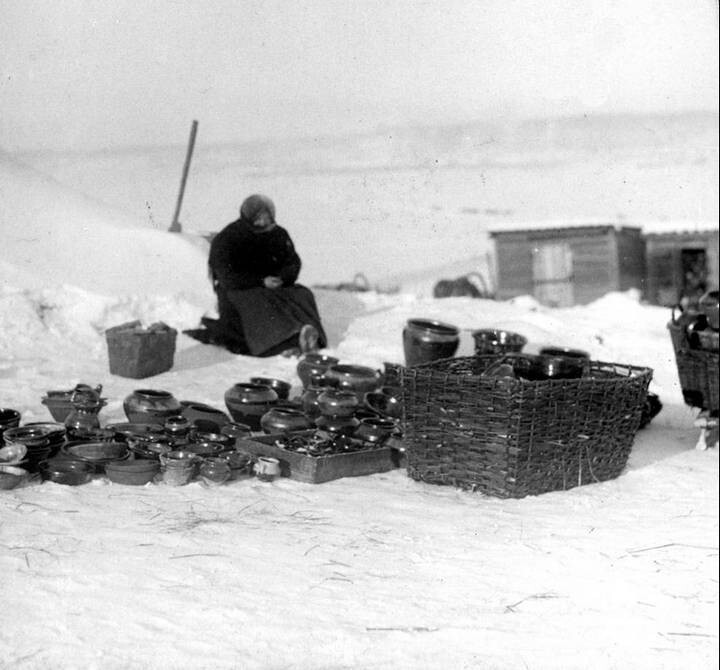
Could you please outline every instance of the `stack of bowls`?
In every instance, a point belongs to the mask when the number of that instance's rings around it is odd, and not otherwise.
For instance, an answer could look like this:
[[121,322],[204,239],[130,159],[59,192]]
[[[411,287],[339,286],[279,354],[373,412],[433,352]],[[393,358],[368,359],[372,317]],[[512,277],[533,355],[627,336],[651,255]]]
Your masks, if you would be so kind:
[[25,468],[30,472],[36,472],[40,463],[54,455],[65,441],[65,428],[62,424],[48,423],[35,423],[8,429],[4,431],[3,438],[6,445],[21,444],[27,449]]

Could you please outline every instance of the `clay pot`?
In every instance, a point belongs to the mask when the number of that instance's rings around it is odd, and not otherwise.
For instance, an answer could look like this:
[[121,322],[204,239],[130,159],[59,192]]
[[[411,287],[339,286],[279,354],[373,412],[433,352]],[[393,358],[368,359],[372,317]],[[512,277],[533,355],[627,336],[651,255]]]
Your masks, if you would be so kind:
[[361,423],[356,417],[345,417],[319,416],[315,421],[316,427],[320,430],[339,435],[344,435],[348,436],[353,435]]
[[325,416],[342,417],[348,417],[353,416],[360,403],[357,394],[351,390],[344,390],[340,388],[327,388],[317,397],[317,403],[321,414]]
[[225,392],[224,397],[226,405],[234,421],[246,424],[254,431],[261,431],[260,418],[277,403],[278,397],[276,392],[268,386],[248,383],[237,383]]
[[533,381],[539,381],[553,379],[574,379],[582,376],[586,360],[581,358],[550,356],[539,355],[535,356],[526,355],[513,362],[513,370],[518,377]]
[[403,344],[406,366],[412,366],[431,362],[439,359],[452,357],[458,349],[459,343],[459,330],[455,326],[437,321],[422,319],[409,319],[403,331]]
[[278,458],[259,456],[255,464],[254,468],[256,475],[259,480],[268,482],[273,480],[277,477],[281,475],[281,467]]
[[220,456],[229,466],[231,474],[230,479],[235,480],[250,476],[252,472],[252,459],[249,454],[233,451],[235,452],[227,452]]
[[316,385],[313,383],[306,387],[301,396],[301,405],[303,413],[308,417],[313,419],[321,415],[321,410],[318,401],[319,396],[329,387],[326,386]]
[[396,426],[395,422],[389,419],[377,417],[379,418],[366,418],[361,420],[360,424],[354,434],[355,438],[368,442],[378,444],[382,444],[389,438]]
[[289,408],[276,407],[271,409],[263,415],[260,421],[262,430],[267,434],[273,434],[300,431],[312,428],[312,424],[309,418],[300,410]]
[[276,392],[279,400],[288,400],[292,386],[289,382],[275,378],[261,377],[252,377],[249,383],[268,386]]
[[312,376],[322,376],[329,367],[339,363],[339,359],[326,355],[314,353],[307,353],[298,362],[296,370],[304,388],[308,388]]
[[226,459],[211,457],[205,459],[200,466],[199,475],[204,483],[209,486],[215,486],[223,484],[231,478],[231,468]]
[[472,332],[472,336],[474,341],[476,355],[496,355],[506,353],[519,353],[527,343],[527,338],[520,334],[515,332],[498,329],[480,329]]
[[381,372],[370,367],[350,364],[336,364],[327,369],[324,376],[332,385],[340,389],[353,391],[358,396],[358,400],[362,400],[365,394],[378,388],[383,383],[383,376]]
[[130,422],[139,423],[158,423],[163,424],[168,417],[181,414],[182,407],[179,401],[170,393],[164,390],[138,389],[125,398],[123,405],[124,411]]

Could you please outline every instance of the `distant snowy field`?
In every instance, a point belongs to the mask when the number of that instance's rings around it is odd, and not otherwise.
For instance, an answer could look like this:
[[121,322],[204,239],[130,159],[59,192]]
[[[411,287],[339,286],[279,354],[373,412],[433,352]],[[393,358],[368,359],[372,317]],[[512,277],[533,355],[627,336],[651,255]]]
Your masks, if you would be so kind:
[[[0,492],[0,668],[500,668],[718,668],[718,452],[695,450],[694,413],[683,404],[667,329],[668,310],[642,305],[635,293],[611,294],[587,306],[551,311],[527,297],[505,302],[398,294],[315,292],[330,335],[329,351],[345,361],[381,367],[384,361],[402,362],[401,330],[408,317],[436,317],[462,328],[460,354],[471,353],[471,329],[494,326],[520,331],[529,338],[528,352],[551,343],[587,349],[594,358],[650,366],[664,409],[648,428],[638,433],[627,470],[617,480],[518,500],[502,500],[411,481],[402,470],[313,486],[282,479],[267,485],[251,479],[211,490],[200,485],[121,487],[101,478],[77,489],[49,483]],[[238,357],[179,335],[174,369],[147,380],[132,380],[109,375],[103,329],[136,318],[147,324],[160,319],[181,330],[215,308],[205,271],[207,248],[197,237],[163,233],[171,207],[151,225],[138,226],[138,217],[78,192],[113,190],[88,158],[86,180],[76,190],[0,155],[0,223],[4,237],[0,267],[0,406],[18,408],[25,423],[51,418],[39,400],[47,390],[71,388],[76,382],[102,383],[108,404],[99,415],[103,423],[125,420],[121,402],[135,388],[153,388],[222,408],[225,389],[258,373],[283,377],[299,388],[294,359]],[[337,211],[350,175],[308,183],[288,175],[243,182],[218,197],[208,219],[224,222],[246,192],[260,190],[276,196],[281,222],[285,217],[306,264],[300,279],[306,283],[348,280],[356,269],[375,279],[440,265],[485,254],[485,248],[471,247],[473,217],[460,211],[489,201],[437,188],[436,175],[424,173],[431,182],[396,190],[398,174],[383,184],[379,173],[370,179],[383,201],[362,198]],[[159,194],[157,175],[180,166],[183,153],[160,170],[149,163],[132,176]],[[184,219],[198,229],[214,228],[203,220],[196,190]],[[378,227],[361,235],[350,225],[362,208]],[[428,237],[407,242],[397,231],[422,230]],[[518,193],[492,205],[523,207]],[[435,242],[449,237],[451,241],[434,256]]]

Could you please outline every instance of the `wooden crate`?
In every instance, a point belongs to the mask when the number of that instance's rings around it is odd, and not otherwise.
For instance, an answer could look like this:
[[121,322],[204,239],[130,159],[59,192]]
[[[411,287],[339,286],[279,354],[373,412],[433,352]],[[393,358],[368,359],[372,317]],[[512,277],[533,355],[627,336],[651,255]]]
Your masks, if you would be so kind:
[[[280,461],[281,475],[301,482],[317,484],[345,477],[360,476],[389,471],[398,467],[398,456],[395,450],[385,446],[372,448],[361,451],[314,457],[286,450],[274,445],[279,435],[264,435],[244,440],[238,440],[237,449],[243,449],[256,456],[274,457]],[[315,431],[301,431],[298,435],[312,435]]]

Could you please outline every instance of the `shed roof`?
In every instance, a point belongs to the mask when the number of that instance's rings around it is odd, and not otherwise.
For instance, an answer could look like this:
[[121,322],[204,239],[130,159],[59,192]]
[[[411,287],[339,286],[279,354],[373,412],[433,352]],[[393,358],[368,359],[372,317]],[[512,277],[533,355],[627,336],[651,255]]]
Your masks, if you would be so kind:
[[640,230],[646,235],[702,233],[718,232],[718,222],[714,220],[691,221],[678,219],[669,221],[640,221],[628,222],[620,221],[610,222],[586,220],[573,220],[569,221],[555,220],[550,221],[542,220],[537,221],[509,222],[496,226],[488,231],[491,237],[505,234],[539,232],[555,233],[570,232],[602,232],[610,229],[621,230]]

